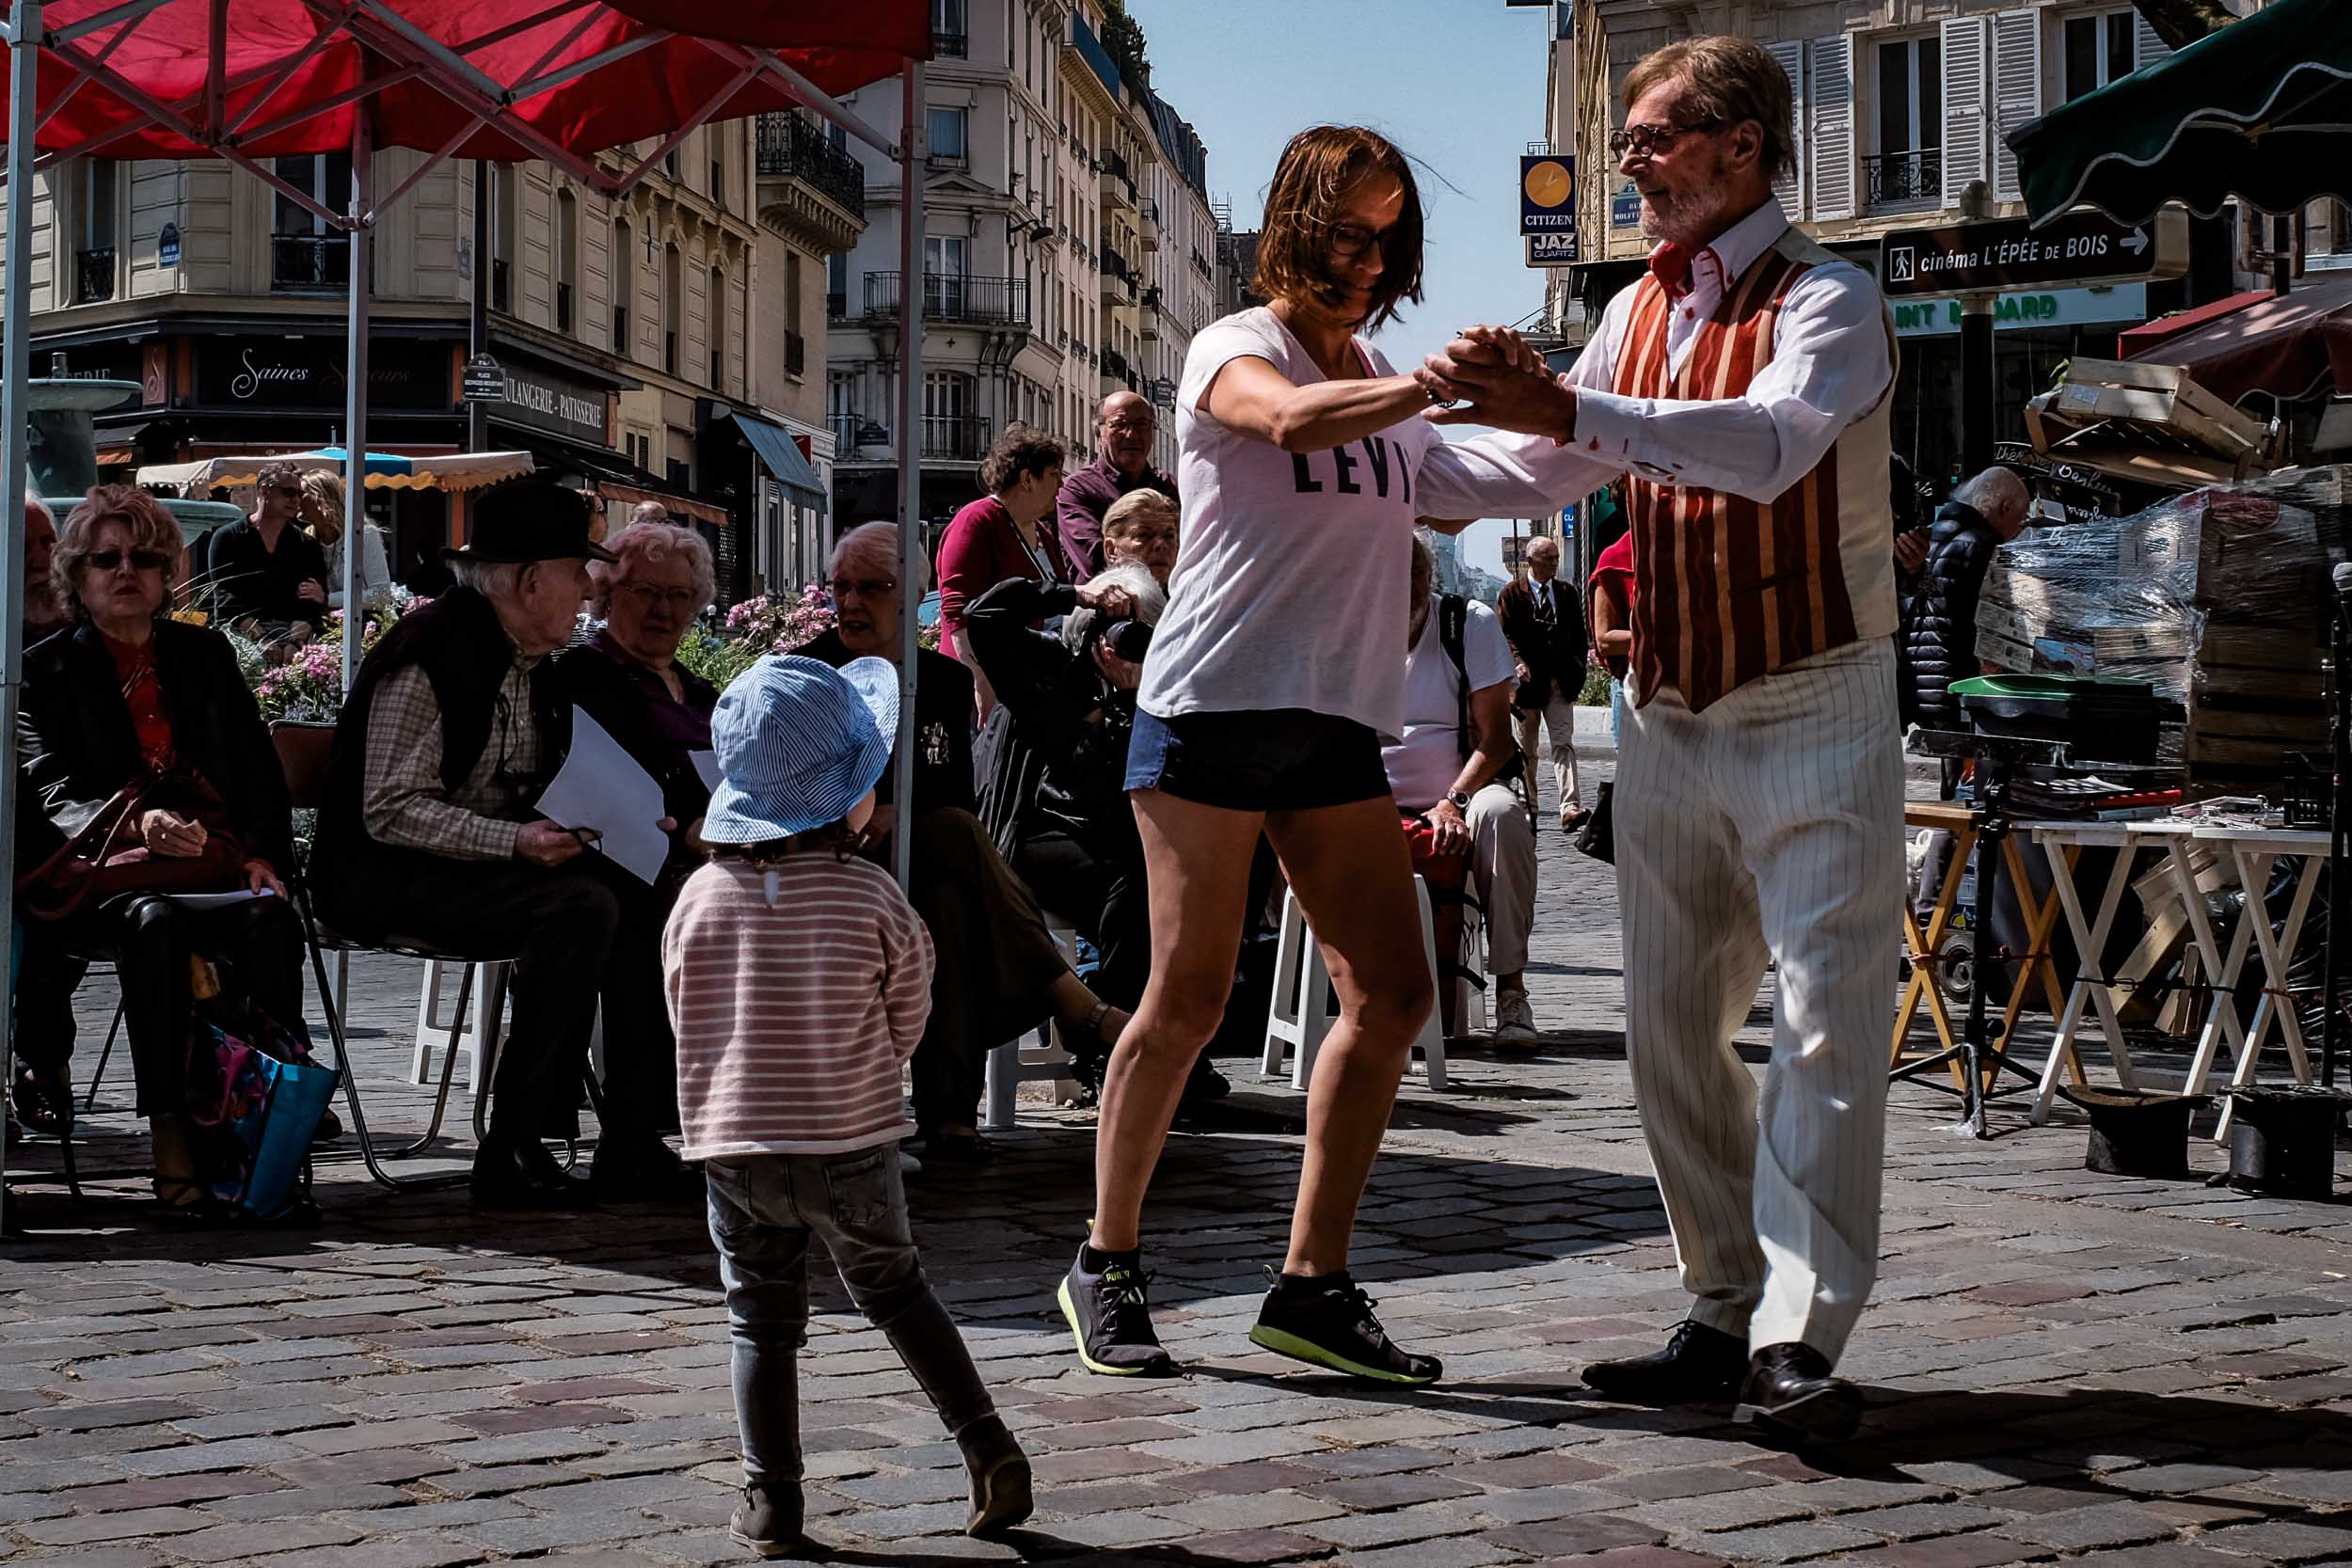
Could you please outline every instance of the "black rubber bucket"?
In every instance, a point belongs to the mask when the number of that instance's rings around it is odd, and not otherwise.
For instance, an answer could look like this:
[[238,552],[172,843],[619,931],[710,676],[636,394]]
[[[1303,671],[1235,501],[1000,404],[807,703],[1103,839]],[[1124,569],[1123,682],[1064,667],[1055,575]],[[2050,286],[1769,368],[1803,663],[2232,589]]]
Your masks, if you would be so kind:
[[2233,1110],[2230,1134],[2230,1185],[2243,1190],[2293,1198],[2326,1199],[2333,1196],[2336,1132],[2345,1108],[2352,1107],[2352,1093],[2312,1085],[2252,1085],[2230,1091]]
[[2066,1091],[2070,1100],[2087,1111],[2090,1124],[2085,1168],[2094,1172],[2136,1178],[2186,1180],[2190,1175],[2187,1149],[2191,1121],[2196,1111],[2211,1103],[2209,1095],[2184,1096],[2087,1087]]

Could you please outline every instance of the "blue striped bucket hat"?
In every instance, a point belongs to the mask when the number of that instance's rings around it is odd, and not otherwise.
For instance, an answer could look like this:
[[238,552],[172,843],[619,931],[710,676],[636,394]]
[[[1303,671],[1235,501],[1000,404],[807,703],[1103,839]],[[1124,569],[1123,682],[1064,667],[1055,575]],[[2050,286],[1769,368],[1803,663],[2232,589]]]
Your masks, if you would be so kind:
[[722,776],[706,816],[702,835],[712,844],[749,844],[791,836],[840,821],[882,777],[897,739],[899,690],[897,669],[881,657],[859,657],[837,670],[809,657],[766,655],[730,684],[716,705],[711,732]]

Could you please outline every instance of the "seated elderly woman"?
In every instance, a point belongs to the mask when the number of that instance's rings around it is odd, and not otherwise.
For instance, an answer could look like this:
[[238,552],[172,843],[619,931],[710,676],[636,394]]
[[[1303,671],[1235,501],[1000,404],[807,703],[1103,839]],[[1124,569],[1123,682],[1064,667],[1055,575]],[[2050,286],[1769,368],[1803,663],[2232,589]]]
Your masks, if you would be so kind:
[[[930,1019],[911,1064],[916,1120],[929,1155],[949,1159],[983,1158],[991,1151],[976,1127],[987,1052],[1052,1018],[1062,1023],[1066,1038],[1112,1044],[1127,1013],[1096,996],[1055,948],[1034,899],[998,852],[975,815],[971,751],[972,678],[961,663],[920,649],[914,710],[915,748],[912,806],[902,814],[895,796],[895,770],[884,775],[864,842],[878,859],[900,825],[913,835],[911,900],[930,929],[937,953]],[[898,579],[898,531],[894,524],[874,521],[848,531],[836,545],[829,570],[837,626],[793,651],[837,667],[859,656],[898,659],[904,593]],[[917,600],[925,587],[918,557]]]
[[[710,797],[693,757],[711,751],[710,722],[718,689],[675,661],[679,642],[715,595],[714,565],[708,546],[694,530],[656,519],[634,521],[604,543],[617,561],[590,562],[591,607],[606,623],[587,642],[567,648],[553,661],[559,687],[575,707],[607,731],[661,786],[668,818],[677,826],[670,859],[648,895],[651,916],[624,927],[658,938],[679,889],[705,859],[698,830]],[[675,1046],[661,996],[661,969],[658,939],[613,952],[612,966],[651,998],[643,1013],[654,1034],[640,1051],[608,1057],[607,1093],[628,1096],[664,1128],[675,1126]]]
[[277,872],[292,856],[291,808],[279,762],[227,638],[166,617],[183,541],[174,519],[144,493],[122,485],[95,487],[68,517],[54,552],[55,592],[76,624],[26,654],[17,740],[29,828],[55,851],[86,828],[127,784],[162,774],[132,828],[151,862],[213,862],[206,871],[157,864],[156,879],[185,891],[249,889],[275,895],[199,912],[137,891],[121,893],[56,919],[27,919],[16,1004],[20,1074],[13,1096],[29,1127],[68,1132],[73,1117],[67,1066],[75,1042],[72,1000],[91,954],[111,954],[118,966],[139,1113],[151,1119],[156,1197],[175,1218],[215,1218],[220,1213],[198,1164],[185,1085],[192,954],[220,961],[230,983],[260,1010],[287,1024],[300,1019],[302,938]]

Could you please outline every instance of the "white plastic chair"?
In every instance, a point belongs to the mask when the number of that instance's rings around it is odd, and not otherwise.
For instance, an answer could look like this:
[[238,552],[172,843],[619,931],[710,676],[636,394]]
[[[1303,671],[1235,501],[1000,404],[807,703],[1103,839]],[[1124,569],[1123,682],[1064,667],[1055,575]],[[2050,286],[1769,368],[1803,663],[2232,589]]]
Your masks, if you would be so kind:
[[[1286,890],[1277,947],[1273,993],[1266,1031],[1262,1070],[1266,1077],[1281,1076],[1286,1056],[1291,1057],[1292,1086],[1304,1090],[1310,1082],[1316,1054],[1337,1018],[1327,966],[1294,892]],[[1422,1053],[1430,1089],[1442,1092],[1447,1083],[1443,1031],[1438,1009],[1434,1006],[1412,1048]],[[1440,975],[1436,962],[1433,912],[1426,881],[1417,874],[1414,883],[1424,952],[1434,980]]]
[[[1067,1081],[1074,1086],[1071,1056],[1055,1037],[1055,1024],[1050,1021],[1038,1028],[991,1049],[985,1061],[981,1130],[993,1132],[1008,1129],[1015,1124],[1018,1085],[1029,1082],[1050,1082],[1059,1085]],[[1076,934],[1073,928],[1048,921],[1048,931],[1057,949],[1074,964]]]

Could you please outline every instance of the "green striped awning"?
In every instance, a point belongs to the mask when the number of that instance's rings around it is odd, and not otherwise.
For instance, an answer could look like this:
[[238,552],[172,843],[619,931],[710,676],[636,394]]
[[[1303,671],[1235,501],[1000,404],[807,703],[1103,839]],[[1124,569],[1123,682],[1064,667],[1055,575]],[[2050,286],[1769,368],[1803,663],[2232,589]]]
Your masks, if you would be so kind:
[[2128,223],[2143,221],[2167,203],[2177,202],[2202,215],[2216,214],[2233,196],[2264,212],[2286,213],[2322,196],[2352,196],[2352,4],[2344,0],[2273,0],[2272,5],[2131,74],[2029,121],[2010,136],[2030,215],[2038,221],[2087,203]]

